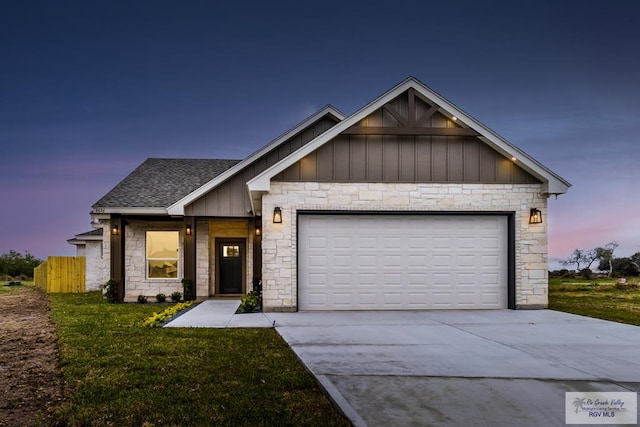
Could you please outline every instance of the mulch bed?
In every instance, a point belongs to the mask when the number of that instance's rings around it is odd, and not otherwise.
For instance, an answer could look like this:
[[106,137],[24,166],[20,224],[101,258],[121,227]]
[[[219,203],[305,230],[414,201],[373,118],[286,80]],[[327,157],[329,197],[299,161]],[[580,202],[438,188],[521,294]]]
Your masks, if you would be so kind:
[[63,394],[63,380],[59,365],[55,328],[50,319],[50,311],[49,300],[46,294],[33,287],[20,286],[12,292],[0,294],[0,426],[39,426],[48,424],[47,420],[53,409],[61,403]]

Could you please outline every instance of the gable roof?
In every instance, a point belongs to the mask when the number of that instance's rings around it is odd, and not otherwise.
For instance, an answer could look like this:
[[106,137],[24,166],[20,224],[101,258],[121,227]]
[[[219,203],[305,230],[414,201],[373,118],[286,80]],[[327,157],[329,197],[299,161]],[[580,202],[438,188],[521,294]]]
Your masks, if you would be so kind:
[[268,168],[256,176],[247,183],[254,212],[262,210],[259,205],[261,201],[261,194],[270,190],[270,179],[343,132],[409,89],[413,89],[422,97],[439,107],[438,111],[449,118],[455,120],[457,125],[471,129],[477,133],[477,137],[500,153],[509,158],[515,158],[519,166],[543,182],[544,192],[548,194],[563,194],[572,185],[499,135],[429,88],[413,77],[410,77],[345,119],[292,154]]
[[103,231],[101,228],[97,228],[90,231],[82,233],[76,235],[72,238],[67,240],[68,243],[74,245],[81,245],[86,244],[87,241],[102,241],[103,237]]
[[227,180],[258,159],[321,119],[328,115],[334,118],[339,122],[345,118],[344,114],[331,105],[327,105],[317,112],[303,120],[292,128],[253,153],[243,160],[219,175],[212,179],[204,185],[186,194],[182,197],[176,200],[168,207],[167,212],[171,215],[184,215],[185,207]]
[[93,205],[94,212],[99,211],[106,213],[121,213],[135,209],[135,213],[166,214],[166,208],[188,194],[201,187],[214,178],[240,162],[240,160],[210,159],[175,159],[149,158]]

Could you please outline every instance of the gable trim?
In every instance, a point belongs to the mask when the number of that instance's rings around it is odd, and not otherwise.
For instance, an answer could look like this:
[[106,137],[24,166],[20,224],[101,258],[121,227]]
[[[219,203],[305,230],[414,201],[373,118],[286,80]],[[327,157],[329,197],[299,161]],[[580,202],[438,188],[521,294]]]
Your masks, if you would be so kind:
[[221,184],[270,151],[279,146],[323,117],[327,115],[331,115],[340,122],[346,117],[341,111],[330,105],[326,105],[322,109],[308,117],[288,131],[284,133],[249,156],[240,162],[202,186],[165,209],[168,214],[174,216],[184,216],[185,212],[185,207]]
[[456,123],[465,129],[478,134],[478,138],[503,155],[508,158],[515,158],[519,166],[543,182],[543,193],[552,194],[563,194],[572,185],[525,153],[445,99],[424,85],[414,77],[410,77],[351,115],[292,154],[263,171],[248,182],[247,187],[250,193],[252,204],[259,204],[262,194],[270,190],[271,178],[284,170],[348,129],[407,90],[415,90],[417,95],[423,97],[430,103],[435,103],[441,113],[451,119],[455,117]]

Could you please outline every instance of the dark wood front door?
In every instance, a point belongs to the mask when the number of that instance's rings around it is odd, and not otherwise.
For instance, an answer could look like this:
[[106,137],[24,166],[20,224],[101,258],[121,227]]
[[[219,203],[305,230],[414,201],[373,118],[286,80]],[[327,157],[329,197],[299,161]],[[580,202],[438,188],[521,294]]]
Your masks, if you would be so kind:
[[225,240],[223,241],[217,241],[217,257],[218,289],[220,294],[243,294],[244,261],[245,257],[245,244],[244,240]]

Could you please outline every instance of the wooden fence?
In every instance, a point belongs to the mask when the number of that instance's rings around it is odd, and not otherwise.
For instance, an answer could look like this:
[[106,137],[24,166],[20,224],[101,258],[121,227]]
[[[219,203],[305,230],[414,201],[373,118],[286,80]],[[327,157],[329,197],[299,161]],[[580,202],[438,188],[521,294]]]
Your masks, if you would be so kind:
[[34,269],[34,285],[47,292],[56,293],[78,293],[85,292],[85,257],[69,257],[49,256],[47,260]]

